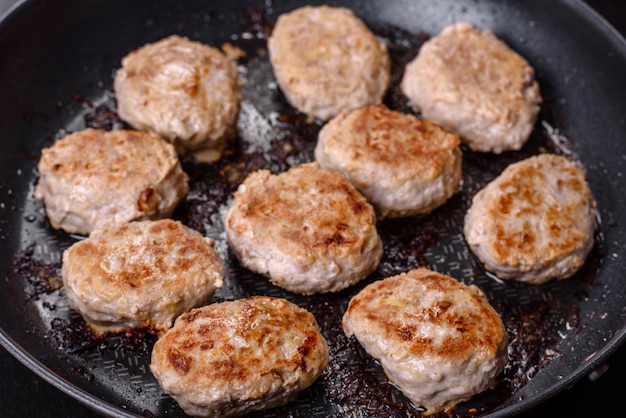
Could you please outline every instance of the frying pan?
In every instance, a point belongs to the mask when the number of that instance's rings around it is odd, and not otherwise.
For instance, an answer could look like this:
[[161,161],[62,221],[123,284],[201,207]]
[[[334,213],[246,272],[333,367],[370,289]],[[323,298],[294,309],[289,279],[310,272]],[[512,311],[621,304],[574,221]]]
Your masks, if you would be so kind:
[[[577,382],[611,356],[626,341],[626,285],[624,281],[626,236],[625,201],[626,121],[623,111],[626,102],[626,42],[583,4],[576,1],[526,2],[380,0],[364,2],[338,1],[330,4],[351,7],[374,31],[400,49],[397,65],[403,61],[402,48],[407,45],[415,51],[426,37],[459,20],[467,20],[484,29],[489,28],[521,54],[534,66],[545,100],[539,122],[526,149],[498,157],[477,155],[464,149],[464,189],[450,203],[432,216],[383,226],[390,241],[402,227],[424,240],[416,261],[481,287],[499,309],[515,317],[537,302],[548,308],[545,332],[550,342],[530,380],[509,396],[500,399],[491,391],[468,403],[482,416],[503,417],[525,412]],[[112,74],[128,51],[175,32],[216,46],[228,41],[243,46],[249,54],[240,67],[248,79],[240,131],[241,140],[258,145],[278,137],[292,142],[301,153],[287,156],[260,153],[270,168],[277,172],[308,158],[319,122],[308,122],[290,110],[275,87],[264,50],[264,34],[280,14],[306,3],[299,1],[154,1],[90,0],[79,2],[63,0],[52,2],[23,1],[0,24],[0,61],[2,149],[0,169],[0,273],[4,280],[0,290],[0,342],[15,357],[48,382],[100,414],[114,416],[183,416],[180,408],[159,389],[146,367],[149,362],[149,336],[132,347],[121,336],[114,336],[96,346],[76,347],[86,340],[70,341],[60,336],[59,322],[78,326],[81,320],[66,307],[62,288],[38,289],[38,277],[50,285],[62,250],[78,238],[50,229],[40,204],[31,198],[39,152],[64,133],[81,129],[102,105],[113,109]],[[596,247],[581,272],[569,280],[538,287],[500,282],[486,275],[459,237],[459,220],[472,194],[511,162],[543,150],[562,153],[584,165],[601,213]],[[324,325],[331,325],[354,290],[332,297],[307,298],[286,294],[239,268],[226,248],[222,247],[231,283],[216,297],[226,299],[262,293],[287,297],[313,310]],[[263,416],[377,416],[362,405],[343,406],[329,395],[328,386],[339,383],[328,376],[288,406],[257,414]],[[365,357],[348,359],[347,368],[363,366],[370,375],[381,375],[378,365]],[[220,239],[219,217],[212,216],[195,226]],[[392,258],[369,281],[406,266]],[[399,107],[405,104],[393,88],[387,100]],[[199,178],[208,180],[200,167],[185,165]],[[214,192],[207,183],[199,182],[205,193]],[[339,334],[329,327],[324,329],[330,338]],[[469,407],[460,406],[458,416],[469,413]],[[400,245],[398,250],[417,245],[414,241]],[[217,210],[206,200],[202,210]],[[19,264],[31,250],[30,263]],[[195,220],[177,213],[191,224]],[[250,158],[252,166],[260,159]]]

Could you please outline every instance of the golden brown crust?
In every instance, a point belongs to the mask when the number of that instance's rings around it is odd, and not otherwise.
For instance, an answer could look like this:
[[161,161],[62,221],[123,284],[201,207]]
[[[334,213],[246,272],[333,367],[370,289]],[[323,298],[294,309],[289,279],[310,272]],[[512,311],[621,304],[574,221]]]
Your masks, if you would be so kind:
[[265,170],[257,171],[248,176],[234,195],[234,200],[225,217],[225,228],[231,247],[242,263],[252,270],[269,276],[275,284],[297,293],[310,293],[340,290],[361,279],[375,269],[382,254],[382,245],[376,229],[375,211],[357,190],[339,174],[320,168],[316,162],[301,165],[276,176]]
[[40,176],[34,195],[45,202],[48,217],[53,227],[69,232],[88,235],[92,230],[134,220],[167,218],[188,191],[188,177],[183,171],[176,152],[171,145],[155,134],[129,130],[106,131],[88,128],[68,135],[50,147],[43,149],[38,166]]
[[116,72],[114,85],[120,117],[136,129],[156,132],[174,145],[181,156],[193,155],[201,161],[217,160],[221,155],[227,140],[234,138],[241,100],[241,82],[236,68],[227,56],[218,49],[177,35],[173,35],[133,50],[123,58],[121,68]]
[[346,165],[357,164],[370,170],[372,165],[387,172],[393,172],[400,176],[410,178],[418,176],[426,180],[434,178],[442,173],[448,159],[454,158],[453,151],[461,144],[458,135],[447,132],[438,125],[411,115],[389,109],[384,105],[371,105],[343,114],[332,120],[322,128],[322,132],[329,132],[326,142],[327,147],[339,148],[347,160]]
[[[247,188],[246,192],[236,191],[235,195],[238,202],[246,207],[246,218],[259,230],[276,233],[278,237],[275,244],[279,247],[283,247],[288,251],[293,250],[296,257],[313,257],[324,254],[340,254],[364,239],[359,236],[360,225],[371,225],[373,221],[371,210],[364,198],[340,176],[329,171],[300,167],[300,170],[289,171],[292,175],[290,179],[284,176],[273,176],[266,172],[253,173],[248,181],[253,186]],[[329,199],[318,199],[307,201],[307,193],[316,196],[329,196]],[[300,226],[315,223],[315,230]],[[261,183],[266,186],[260,190]],[[243,234],[243,228],[237,231]],[[294,242],[300,245],[293,246]]]
[[518,150],[527,141],[535,122],[542,99],[533,69],[525,59],[510,48],[489,30],[480,31],[468,22],[458,22],[443,29],[440,34],[425,43],[420,50],[417,57],[406,66],[401,85],[402,91],[411,101],[415,109],[421,111],[424,117],[445,127],[458,134],[475,151],[500,153],[507,150]]
[[353,111],[340,114],[325,125],[320,132],[315,151],[316,160],[324,167],[342,174],[374,205],[380,217],[397,217],[428,213],[442,204],[456,192],[460,181],[462,154],[459,148],[460,140],[457,135],[448,132],[438,125],[411,115],[389,109],[384,105],[369,105]]
[[340,7],[324,6],[305,6],[284,14],[279,17],[268,41],[268,48],[272,65],[278,82],[287,99],[293,106],[310,116],[326,120],[344,111],[355,109],[367,104],[380,103],[390,81],[390,61],[386,47],[351,10]]
[[[496,353],[506,333],[499,316],[486,300],[483,294],[476,287],[469,287],[449,277],[423,268],[372,283],[352,299],[346,312],[347,316],[359,316],[384,332],[383,339],[401,341],[412,355],[441,357],[451,361],[464,361],[476,351],[484,350]],[[431,336],[424,332],[422,326],[454,330],[441,339]],[[429,292],[437,293],[439,297],[430,298],[425,294]]]
[[574,216],[579,206],[590,199],[591,195],[580,169],[572,165],[561,165],[559,169],[563,177],[557,180],[556,187],[567,189],[580,198],[573,201],[560,201],[546,207],[546,197],[543,192],[546,186],[543,168],[545,163],[553,165],[556,161],[552,162],[545,159],[521,167],[514,173],[510,171],[511,176],[503,179],[496,185],[499,192],[489,211],[489,216],[495,220],[496,234],[494,249],[498,260],[505,262],[534,256],[537,252],[537,243],[541,239],[538,235],[540,231],[534,228],[510,229],[504,220],[510,216],[521,217],[540,217],[547,211],[543,230],[548,236],[547,247],[539,250],[546,256],[542,250],[548,250],[547,262],[564,253],[569,252],[585,238],[582,231],[570,228],[576,221]]
[[262,296],[209,305],[181,315],[174,326],[154,345],[151,368],[167,393],[171,393],[187,413],[197,413],[207,417],[217,413],[221,416],[237,415],[286,403],[295,394],[312,384],[320,375],[328,363],[328,347],[312,314],[286,300]]
[[474,285],[466,285],[440,273],[424,268],[418,268],[403,274],[377,281],[367,286],[351,300],[342,320],[344,332],[349,336],[354,335],[370,355],[379,360],[386,374],[414,404],[426,407],[425,416],[452,408],[457,404],[490,387],[507,362],[508,335],[498,314],[489,303],[484,294]]
[[[89,128],[70,134],[57,142],[51,147],[43,149],[40,161],[40,166],[45,168],[45,172],[52,172],[57,177],[68,183],[79,183],[78,177],[92,179],[102,184],[106,184],[108,188],[119,190],[128,185],[128,176],[137,173],[145,174],[156,171],[167,170],[178,164],[178,156],[171,152],[172,148],[168,145],[156,134],[127,130],[105,131]],[[156,178],[165,176],[163,172]],[[138,193],[146,193],[143,188]]]
[[565,278],[571,276],[583,263],[593,244],[596,225],[596,204],[586,180],[584,171],[562,156],[542,154],[511,165],[499,176],[476,195],[465,219],[464,233],[471,248],[489,269],[502,278],[512,278],[538,284],[553,278]]
[[70,306],[80,312],[88,323],[97,331],[116,331],[139,327],[151,327],[161,332],[169,328],[176,316],[209,300],[216,289],[222,286],[225,270],[222,261],[213,246],[214,242],[176,221],[166,219],[123,224],[111,229],[94,231],[89,238],[75,243],[63,253],[62,277]]

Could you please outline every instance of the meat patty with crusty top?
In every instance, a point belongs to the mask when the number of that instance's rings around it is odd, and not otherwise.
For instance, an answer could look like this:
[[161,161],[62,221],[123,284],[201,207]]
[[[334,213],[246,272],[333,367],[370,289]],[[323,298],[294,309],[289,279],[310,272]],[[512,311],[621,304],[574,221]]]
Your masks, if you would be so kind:
[[115,227],[94,231],[89,238],[75,243],[64,251],[62,261],[62,277],[64,288],[70,307],[80,313],[88,324],[98,333],[125,331],[134,328],[150,327],[160,333],[170,328],[175,318],[182,313],[209,301],[216,289],[223,285],[225,270],[223,263],[214,248],[214,241],[176,221],[165,219],[153,221],[139,221],[122,224]]
[[424,118],[441,125],[455,133],[474,151],[500,153],[510,150],[519,150],[527,141],[533,129],[542,100],[533,69],[527,61],[488,30],[480,31],[467,22],[460,22],[442,29],[441,33],[423,44],[416,58],[407,65],[401,83],[401,89],[408,98],[415,110],[420,111]]
[[172,328],[155,343],[152,353],[150,368],[164,391],[174,398],[188,415],[203,417],[216,417],[240,416],[250,412],[274,407],[287,403],[301,391],[313,384],[327,366],[329,359],[328,347],[314,316],[306,310],[284,299],[261,296],[211,304],[191,311],[180,316]]
[[419,119],[412,115],[392,110],[383,105],[371,105],[349,112],[343,113],[329,121],[320,131],[315,151],[315,158],[322,167],[338,172],[348,179],[368,200],[375,208],[379,218],[397,218],[429,213],[446,202],[458,189],[461,177],[462,156],[459,137],[428,121]]
[[119,117],[136,129],[155,132],[172,143],[182,157],[193,155],[197,161],[208,162],[219,159],[228,141],[235,137],[241,99],[241,82],[237,69],[231,60],[220,49],[183,37],[173,35],[134,50],[122,59],[122,67],[115,72],[114,86]]
[[254,272],[268,276],[275,285],[295,293],[306,294],[336,292],[356,283],[374,271],[383,255],[382,243],[377,231],[375,211],[362,195],[340,174],[321,168],[317,162],[300,165],[276,176],[266,169],[251,173],[238,188],[224,218],[224,226],[228,243],[242,265]]
[[489,303],[482,291],[474,285],[466,285],[446,275],[424,268],[418,268],[402,274],[377,281],[367,286],[351,299],[342,320],[344,331],[348,337],[353,335],[371,356],[378,360],[387,376],[415,405],[425,407],[424,415],[451,410],[458,404],[491,387],[508,361],[507,352],[508,336],[500,316]]
[[475,195],[465,217],[463,229],[466,241],[473,252],[484,264],[485,268],[503,279],[513,279],[534,284],[540,284],[553,279],[563,279],[572,276],[584,263],[594,244],[594,234],[597,227],[597,208],[583,170],[565,157],[552,154],[541,154],[510,165],[495,179]]
[[136,220],[168,218],[189,190],[188,177],[184,172],[174,147],[156,134],[128,130],[106,131],[90,128],[70,134],[59,140],[51,147],[43,149],[38,165],[39,179],[33,195],[44,202],[47,216],[53,228],[88,236],[94,229],[108,228],[118,224]]
[[284,14],[280,15],[268,40],[268,48],[271,64],[278,83],[288,102],[297,109],[310,116],[327,120],[344,111],[355,109],[368,104],[381,103],[390,82],[390,60],[387,48],[351,10],[341,7],[324,6],[305,6]]

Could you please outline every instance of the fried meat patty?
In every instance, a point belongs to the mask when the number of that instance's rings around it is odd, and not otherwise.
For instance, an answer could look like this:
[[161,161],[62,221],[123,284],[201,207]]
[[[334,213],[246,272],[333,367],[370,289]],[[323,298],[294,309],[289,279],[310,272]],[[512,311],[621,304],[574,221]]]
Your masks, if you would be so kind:
[[361,280],[375,270],[382,256],[382,244],[376,228],[376,217],[374,209],[354,187],[339,174],[322,168],[315,162],[300,165],[276,176],[267,170],[261,170],[251,173],[238,188],[224,218],[224,227],[229,245],[243,266],[254,272],[266,275],[276,285],[294,293],[309,294],[339,291]]
[[70,307],[80,313],[88,324],[99,333],[123,331],[133,328],[150,327],[161,333],[171,327],[174,320],[180,314],[205,303],[212,297],[216,289],[223,285],[225,270],[222,260],[214,249],[214,241],[176,221],[164,219],[153,221],[138,221],[94,231],[89,238],[75,243],[64,251],[62,261],[62,277],[64,288]]
[[564,279],[574,274],[583,264],[594,243],[594,233],[597,226],[597,209],[583,170],[564,157],[551,154],[541,154],[510,165],[496,178],[474,196],[472,203],[465,216],[463,232],[469,247],[484,264],[486,269],[503,279],[513,279],[534,284],[540,284],[552,279]]
[[180,316],[172,328],[154,344],[150,368],[165,392],[175,399],[187,414],[200,417],[229,416],[240,416],[249,412],[275,407],[289,402],[297,393],[310,386],[322,373],[329,361],[329,353],[326,341],[320,332],[316,319],[310,312],[284,299],[261,296],[254,296],[249,298],[212,304],[191,311]]
[[344,331],[348,337],[354,335],[368,353],[379,361],[389,379],[417,406],[422,406],[427,409],[424,415],[450,410],[456,405],[489,388],[503,369],[508,360],[507,353],[508,336],[500,316],[492,307],[480,289],[473,285],[466,285],[452,278],[425,268],[419,268],[402,274],[377,281],[367,286],[352,298],[342,319]]
[[338,172],[348,179],[368,200],[375,208],[379,218],[403,217],[429,213],[447,201],[458,189],[461,177],[462,156],[459,137],[428,121],[390,109],[383,105],[372,105],[338,115],[326,124],[320,131],[314,157],[322,167]]
[[407,65],[401,83],[401,89],[411,102],[415,110],[420,111],[424,118],[439,124],[460,135],[461,139],[474,151],[500,153],[504,151],[520,149],[526,142],[534,126],[542,100],[533,69],[527,61],[501,41],[490,31],[480,31],[467,22],[460,22],[443,29],[439,35],[424,43],[415,59]]
[[173,35],[134,50],[122,59],[122,67],[115,73],[114,86],[119,116],[136,129],[155,132],[173,144],[181,156],[193,155],[197,160],[206,162],[219,159],[228,140],[235,137],[241,99],[241,82],[236,68],[226,55],[216,48],[178,36]]
[[175,208],[188,192],[188,177],[184,172],[174,147],[155,134],[129,130],[105,131],[91,128],[68,135],[42,151],[38,165],[39,179],[33,195],[44,202],[47,216],[53,228],[72,233],[87,235],[93,230],[135,220],[157,219],[169,217]]
[[387,48],[351,10],[341,7],[319,6],[306,6],[281,15],[278,19],[268,40],[268,48],[272,67],[279,85],[289,103],[297,109],[310,116],[328,120],[343,111],[351,110],[369,104],[380,103],[390,83],[390,60]]

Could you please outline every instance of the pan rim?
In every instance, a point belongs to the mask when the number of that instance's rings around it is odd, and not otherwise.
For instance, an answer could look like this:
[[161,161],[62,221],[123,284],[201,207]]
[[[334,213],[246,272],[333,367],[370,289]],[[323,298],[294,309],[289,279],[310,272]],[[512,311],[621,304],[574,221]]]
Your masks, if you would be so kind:
[[[94,397],[79,387],[62,378],[19,345],[0,324],[0,343],[6,350],[23,364],[46,381],[95,411],[104,414],[113,414],[117,416],[132,417],[139,416],[102,400]],[[592,357],[570,374],[566,376],[546,391],[527,400],[510,405],[486,415],[491,418],[507,416],[526,411],[541,403],[566,389],[583,378],[605,361],[622,346],[626,343],[626,323],[623,328],[617,331],[609,341]],[[622,58],[626,61],[626,39],[592,8],[581,0],[563,0],[584,11],[583,17],[596,20],[603,32],[607,34],[619,49]],[[4,15],[0,16],[0,33],[7,28],[33,5],[39,1],[35,0],[18,0]]]

